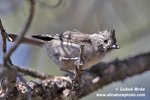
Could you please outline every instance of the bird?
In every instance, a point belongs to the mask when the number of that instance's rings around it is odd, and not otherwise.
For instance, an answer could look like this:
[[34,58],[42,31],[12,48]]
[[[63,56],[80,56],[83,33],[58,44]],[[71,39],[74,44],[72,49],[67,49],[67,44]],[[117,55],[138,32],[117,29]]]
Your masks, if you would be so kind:
[[[115,43],[117,42],[115,34],[115,30],[112,28],[108,28],[108,29],[91,34],[83,33],[77,30],[70,31],[66,31],[62,33],[52,34],[33,35],[30,37],[25,36],[22,38],[21,43],[40,47],[44,49],[44,52],[47,52],[48,55],[57,66],[63,71],[70,72],[69,70],[75,70],[76,65],[75,64],[75,60],[76,62],[79,58],[80,54],[80,45],[83,44],[84,46],[84,63],[82,67],[84,69],[100,62],[105,56],[108,53],[114,49],[119,49],[120,47]],[[11,39],[12,37],[13,42],[15,42],[16,38],[20,35],[16,34],[8,34]]]

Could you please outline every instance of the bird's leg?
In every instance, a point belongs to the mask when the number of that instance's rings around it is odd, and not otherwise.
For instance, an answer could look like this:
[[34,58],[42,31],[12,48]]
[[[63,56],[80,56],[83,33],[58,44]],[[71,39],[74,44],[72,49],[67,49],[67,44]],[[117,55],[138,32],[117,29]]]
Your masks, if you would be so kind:
[[72,75],[73,77],[74,73],[68,70],[62,69],[60,69],[60,70],[68,73]]
[[77,65],[81,66],[85,64],[85,58],[80,62],[79,58],[78,60],[73,63],[77,66],[79,66]]

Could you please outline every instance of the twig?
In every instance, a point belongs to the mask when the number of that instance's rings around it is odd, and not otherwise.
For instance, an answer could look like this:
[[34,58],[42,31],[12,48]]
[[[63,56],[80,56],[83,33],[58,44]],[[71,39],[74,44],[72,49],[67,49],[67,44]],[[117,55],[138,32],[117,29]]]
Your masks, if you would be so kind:
[[3,41],[3,52],[4,54],[7,50],[6,49],[6,38],[4,33],[5,31],[3,25],[1,21],[1,18],[0,20],[0,26],[1,34]]
[[[12,40],[8,35],[5,30],[2,23],[1,18],[0,21],[0,26],[1,34],[3,41],[3,56],[7,51],[6,46],[7,48],[6,41],[6,37],[9,41],[13,41]],[[9,64],[13,65],[12,64],[12,62],[10,58],[8,58]],[[5,64],[5,66],[6,66],[6,65]]]
[[17,71],[22,73],[26,75],[28,75],[35,78],[46,79],[53,78],[53,76],[43,73],[40,72],[29,68],[20,67],[18,66],[14,66],[17,70]]
[[28,85],[27,86],[27,81],[19,74],[17,72],[17,75],[24,83],[28,91],[27,90],[28,96],[28,100],[31,100],[31,91]]
[[75,72],[75,74],[72,81],[72,88],[68,96],[69,98],[75,100],[73,99],[77,99],[79,91],[79,86],[81,82],[82,78],[82,76],[84,72],[82,69],[82,67],[84,60],[83,62],[84,58],[84,45],[81,44],[80,47],[80,57],[78,61],[76,61],[77,66]]
[[[8,35],[5,30],[2,23],[1,18],[0,21],[0,28],[3,39],[5,36],[9,41],[13,41],[12,40]],[[3,33],[3,34],[2,35],[2,33]],[[5,39],[5,41],[6,41],[6,40]],[[4,50],[3,51],[4,53]]]
[[3,64],[6,65],[7,63],[8,57],[9,59],[11,55],[18,46],[20,44],[21,40],[28,30],[31,24],[33,18],[34,12],[34,0],[29,0],[30,2],[31,7],[30,8],[30,13],[24,28],[23,29],[20,36],[18,38],[17,36],[16,43],[12,48],[10,48],[9,52],[5,55],[4,56],[4,60]]

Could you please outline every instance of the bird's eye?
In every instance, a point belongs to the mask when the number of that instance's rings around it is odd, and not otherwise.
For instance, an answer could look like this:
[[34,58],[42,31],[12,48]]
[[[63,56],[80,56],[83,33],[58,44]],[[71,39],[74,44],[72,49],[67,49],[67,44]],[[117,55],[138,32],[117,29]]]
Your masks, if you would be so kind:
[[104,40],[104,44],[105,42],[107,45],[108,41],[109,40]]

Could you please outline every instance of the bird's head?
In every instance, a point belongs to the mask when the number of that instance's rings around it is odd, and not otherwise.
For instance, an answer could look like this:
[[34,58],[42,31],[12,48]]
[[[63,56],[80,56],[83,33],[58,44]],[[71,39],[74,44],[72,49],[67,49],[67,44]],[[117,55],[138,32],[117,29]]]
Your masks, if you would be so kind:
[[95,33],[91,35],[90,36],[91,41],[96,51],[107,52],[111,51],[113,49],[119,49],[120,48],[117,44],[116,46],[117,39],[116,41],[115,30],[113,29],[107,29],[107,30],[100,32],[100,31],[97,33]]

